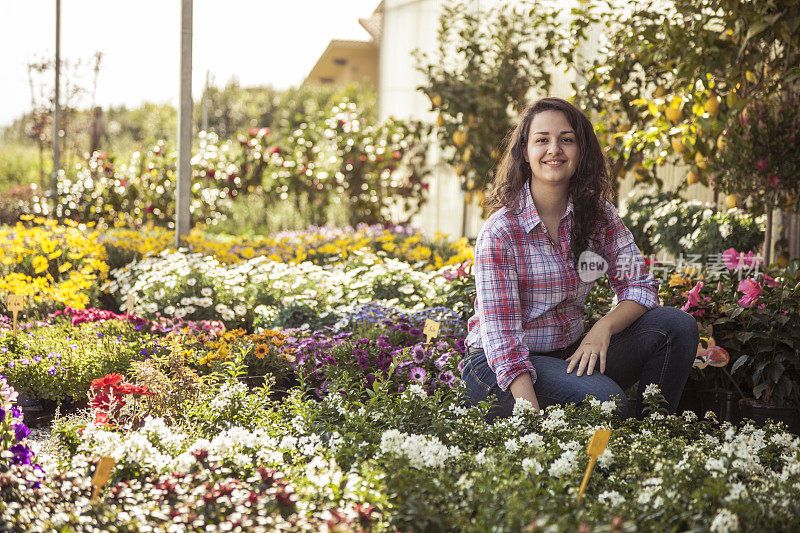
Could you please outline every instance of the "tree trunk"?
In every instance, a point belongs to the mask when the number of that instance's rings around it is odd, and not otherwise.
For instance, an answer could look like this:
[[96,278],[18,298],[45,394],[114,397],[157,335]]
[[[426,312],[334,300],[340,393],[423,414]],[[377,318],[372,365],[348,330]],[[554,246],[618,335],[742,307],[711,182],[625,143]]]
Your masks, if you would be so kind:
[[772,232],[773,218],[773,210],[770,208],[768,208],[766,214],[766,222],[764,248],[764,259],[765,265],[769,266],[771,259]]

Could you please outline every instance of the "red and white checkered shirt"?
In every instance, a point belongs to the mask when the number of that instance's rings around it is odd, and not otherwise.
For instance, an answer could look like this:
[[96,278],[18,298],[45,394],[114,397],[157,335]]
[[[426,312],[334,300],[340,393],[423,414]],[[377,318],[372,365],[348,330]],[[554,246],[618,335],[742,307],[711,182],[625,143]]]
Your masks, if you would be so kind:
[[[498,385],[504,392],[518,375],[528,371],[535,383],[536,374],[528,353],[543,353],[565,348],[575,342],[583,332],[583,315],[586,298],[595,282],[583,282],[570,257],[571,233],[575,215],[571,198],[560,222],[558,239],[560,250],[551,241],[534,205],[528,183],[522,192],[518,211],[501,208],[489,218],[480,231],[475,248],[475,276],[477,295],[475,315],[469,320],[466,345],[484,348],[489,366],[497,376]],[[609,223],[601,239],[600,250],[592,250],[607,261],[609,281],[619,300],[634,300],[649,309],[659,306],[658,283],[650,273],[630,231],[625,227],[613,205],[607,201],[606,210]]]

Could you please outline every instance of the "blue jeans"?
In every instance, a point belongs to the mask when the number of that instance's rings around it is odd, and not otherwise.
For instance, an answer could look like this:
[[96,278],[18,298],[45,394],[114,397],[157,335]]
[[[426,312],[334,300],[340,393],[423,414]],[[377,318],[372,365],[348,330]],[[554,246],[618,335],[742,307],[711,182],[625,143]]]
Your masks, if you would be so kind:
[[[573,354],[580,344],[582,337],[569,347],[546,353],[531,353],[529,357],[537,374],[534,389],[541,409],[554,404],[580,403],[590,395],[601,401],[617,399],[620,414],[627,414],[627,401],[624,391],[638,381],[636,417],[641,417],[642,395],[646,385],[657,384],[669,405],[670,412],[675,412],[696,355],[699,338],[697,323],[691,315],[676,308],[658,307],[646,312],[626,329],[611,336],[607,354],[605,375],[599,372],[599,361],[592,375],[577,376],[577,367],[568,375],[566,358]],[[492,396],[497,400],[488,415],[489,419],[511,416],[515,400],[510,390],[502,391],[497,384],[496,376],[488,365],[483,349],[473,347],[468,349],[462,377],[466,385],[469,404],[474,405]]]

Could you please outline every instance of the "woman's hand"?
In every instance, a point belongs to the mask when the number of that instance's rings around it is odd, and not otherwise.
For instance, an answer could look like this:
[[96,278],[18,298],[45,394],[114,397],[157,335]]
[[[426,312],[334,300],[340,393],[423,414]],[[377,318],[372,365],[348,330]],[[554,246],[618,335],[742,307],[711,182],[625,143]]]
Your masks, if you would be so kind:
[[571,373],[577,365],[577,376],[582,376],[585,369],[588,375],[592,375],[595,365],[599,360],[599,368],[601,373],[605,373],[607,350],[610,342],[611,334],[611,328],[606,325],[606,322],[599,320],[589,331],[574,354],[573,354],[565,360],[570,364],[567,369],[567,373]]

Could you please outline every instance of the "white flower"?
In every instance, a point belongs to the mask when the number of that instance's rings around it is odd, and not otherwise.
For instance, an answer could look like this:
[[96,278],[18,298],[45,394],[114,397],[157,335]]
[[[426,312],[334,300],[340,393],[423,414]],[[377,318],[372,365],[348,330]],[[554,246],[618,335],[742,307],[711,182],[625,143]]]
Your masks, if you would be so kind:
[[625,501],[624,497],[618,492],[614,490],[605,491],[598,495],[598,500],[602,503],[607,503],[609,507],[616,507],[624,503]]
[[424,388],[420,384],[414,383],[409,386],[406,390],[409,394],[422,398],[427,398],[427,393]]
[[520,448],[519,443],[515,440],[517,439],[509,439],[504,442],[505,447],[509,452],[513,453],[519,450]]
[[643,398],[647,399],[648,398],[652,397],[661,393],[660,389],[657,384],[652,383],[647,385],[643,393]]
[[210,288],[206,287],[201,289],[201,294],[206,297],[208,297],[212,296],[213,292],[214,291]]
[[612,400],[601,402],[600,406],[601,412],[605,414],[610,414],[614,413],[617,409],[617,403]]
[[447,460],[458,457],[461,453],[459,448],[446,446],[436,437],[402,433],[395,429],[383,431],[380,447],[382,452],[404,456],[411,466],[419,469],[430,468],[438,468],[443,466]]
[[538,461],[534,459],[529,458],[525,458],[522,462],[522,468],[524,472],[528,474],[537,475],[541,473],[543,469],[542,465]]
[[747,495],[747,491],[744,484],[738,482],[734,482],[730,486],[729,494],[725,498],[725,502],[732,502],[741,498]]
[[519,397],[521,398],[516,398],[515,403],[513,409],[513,416],[518,416],[531,411],[535,411],[532,403],[526,399]]
[[697,420],[698,418],[696,414],[692,411],[684,411],[682,415],[685,421],[688,422],[693,422]]
[[710,526],[710,531],[716,533],[725,533],[739,530],[739,521],[737,515],[736,515],[727,509],[719,509]]
[[187,279],[187,284],[190,286],[194,286],[197,282],[198,281],[194,278],[191,278]]
[[234,312],[238,315],[243,316],[246,314],[247,310],[246,306],[239,304],[241,305],[236,305],[234,308]]
[[614,459],[613,454],[609,448],[606,448],[602,454],[598,458],[597,463],[600,467],[607,468],[613,463]]

